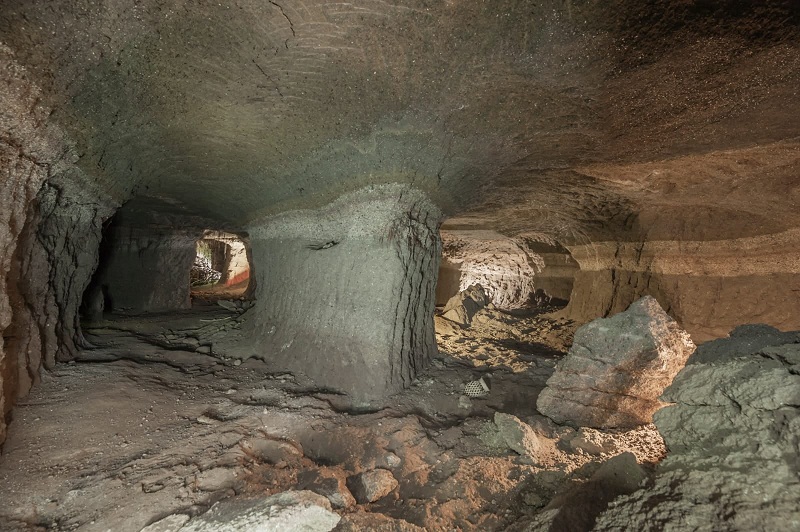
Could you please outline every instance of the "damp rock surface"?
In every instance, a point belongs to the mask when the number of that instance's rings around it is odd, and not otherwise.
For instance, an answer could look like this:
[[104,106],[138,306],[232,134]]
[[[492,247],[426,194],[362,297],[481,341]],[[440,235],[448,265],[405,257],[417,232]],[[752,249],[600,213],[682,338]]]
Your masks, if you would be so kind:
[[596,428],[631,427],[651,423],[653,414],[663,405],[659,397],[695,349],[694,343],[670,316],[666,314],[654,298],[646,296],[630,306],[627,311],[606,319],[598,319],[578,329],[568,354],[556,366],[555,372],[538,398],[537,407],[540,412],[557,422]]

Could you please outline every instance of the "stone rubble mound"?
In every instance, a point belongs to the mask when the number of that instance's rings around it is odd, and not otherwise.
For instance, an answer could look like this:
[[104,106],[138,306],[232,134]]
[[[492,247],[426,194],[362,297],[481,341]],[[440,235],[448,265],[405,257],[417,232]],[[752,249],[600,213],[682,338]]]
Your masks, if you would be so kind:
[[540,412],[558,423],[582,427],[605,428],[631,428],[652,422],[652,415],[664,405],[658,398],[685,363],[696,347],[689,336],[660,306],[654,298],[647,296],[633,303],[626,311],[609,318],[599,318],[578,329],[568,354],[557,364],[555,372],[538,398],[537,407]]
[[[730,337],[703,345],[705,355],[687,365],[664,392],[663,399],[676,404],[658,410],[653,419],[669,449],[668,457],[660,464],[652,485],[617,500],[597,521],[596,530],[800,530],[800,361],[800,345],[794,332],[793,343],[760,347],[747,354],[741,352],[744,341],[764,346],[764,329],[737,329]],[[727,345],[734,356],[723,355]],[[771,336],[779,340],[773,329]]]
[[480,284],[475,284],[460,292],[454,296],[448,301],[443,310],[442,317],[466,327],[470,325],[475,314],[487,305],[488,299],[485,291]]

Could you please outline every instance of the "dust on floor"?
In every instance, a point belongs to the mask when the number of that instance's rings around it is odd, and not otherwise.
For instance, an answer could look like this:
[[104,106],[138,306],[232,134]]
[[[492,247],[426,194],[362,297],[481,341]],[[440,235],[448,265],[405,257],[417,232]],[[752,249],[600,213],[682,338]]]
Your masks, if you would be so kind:
[[[168,316],[120,317],[91,326],[86,337],[97,347],[83,352],[78,362],[60,365],[15,409],[9,437],[0,460],[0,530],[134,531],[171,514],[198,515],[222,498],[273,494],[292,489],[311,489],[327,495],[342,518],[340,530],[363,530],[389,525],[412,531],[412,524],[430,530],[523,530],[533,525],[549,504],[584,483],[612,456],[632,451],[640,464],[655,464],[665,453],[662,440],[652,425],[625,432],[605,432],[557,426],[536,412],[535,401],[557,361],[567,351],[574,325],[541,313],[516,316],[484,308],[467,330],[437,317],[438,356],[409,389],[367,409],[354,410],[345,397],[316,389],[304,375],[273,372],[264,362],[234,360],[212,351],[205,339],[233,333],[243,309],[216,306]],[[345,486],[354,475],[379,469],[390,471],[398,486],[374,502],[355,503]],[[512,444],[495,419],[496,412],[509,414],[534,433],[542,452],[529,452]],[[482,379],[489,391],[481,396],[465,396],[465,384]]]

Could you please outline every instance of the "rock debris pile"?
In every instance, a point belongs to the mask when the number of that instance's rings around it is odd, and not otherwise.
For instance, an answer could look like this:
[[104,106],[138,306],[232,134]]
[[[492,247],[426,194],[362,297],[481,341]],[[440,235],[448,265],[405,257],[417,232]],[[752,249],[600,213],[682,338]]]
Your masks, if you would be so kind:
[[667,458],[658,466],[655,479],[643,489],[617,500],[597,521],[596,530],[796,530],[800,529],[800,386],[800,345],[797,333],[781,333],[769,327],[742,327],[727,338],[704,344],[665,391],[663,400],[675,403],[655,413],[655,424],[663,435],[669,451]]

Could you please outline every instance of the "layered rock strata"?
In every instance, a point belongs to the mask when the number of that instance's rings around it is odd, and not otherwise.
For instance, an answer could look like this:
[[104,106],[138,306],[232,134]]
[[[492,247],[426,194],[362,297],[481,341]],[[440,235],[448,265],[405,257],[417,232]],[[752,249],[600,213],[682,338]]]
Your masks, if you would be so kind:
[[345,392],[359,400],[379,398],[410,384],[418,372],[436,352],[433,323],[436,276],[441,251],[438,229],[442,213],[421,192],[399,184],[365,189],[345,196],[324,208],[313,211],[294,211],[268,219],[249,228],[256,275],[256,303],[243,327],[247,339],[236,348],[241,355],[262,358],[287,369],[306,373],[322,387]]
[[537,407],[540,412],[559,423],[600,428],[629,428],[652,422],[652,416],[663,404],[659,397],[685,363],[695,348],[688,334],[662,309],[654,298],[647,296],[634,303],[624,312],[610,318],[595,320],[577,330],[569,353],[557,364],[555,372],[538,398]]

